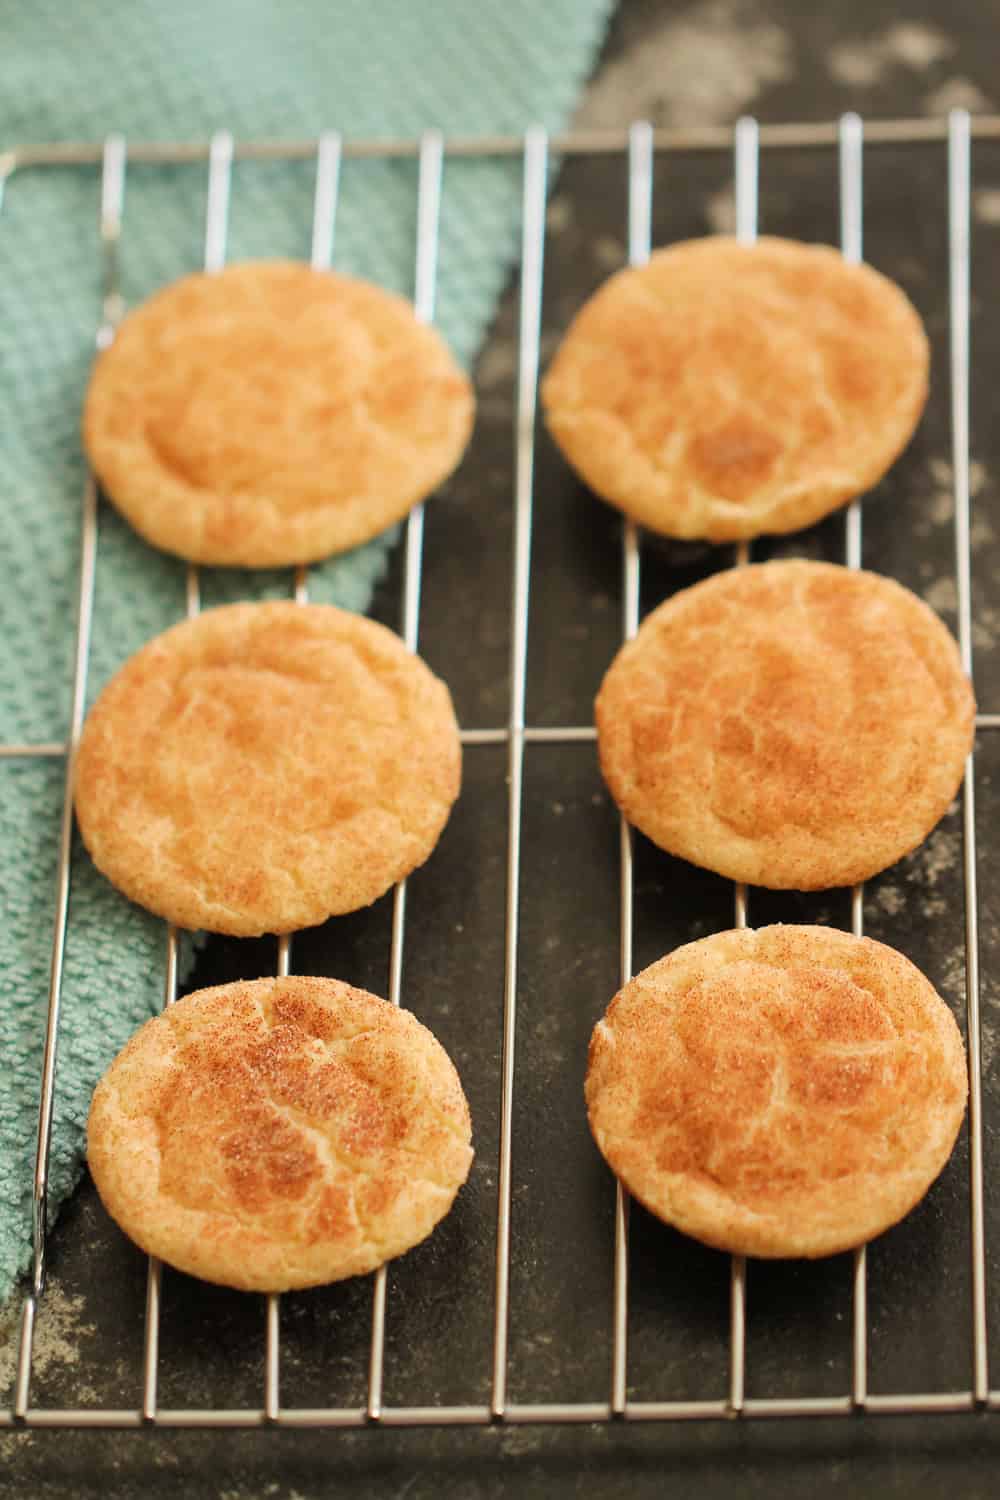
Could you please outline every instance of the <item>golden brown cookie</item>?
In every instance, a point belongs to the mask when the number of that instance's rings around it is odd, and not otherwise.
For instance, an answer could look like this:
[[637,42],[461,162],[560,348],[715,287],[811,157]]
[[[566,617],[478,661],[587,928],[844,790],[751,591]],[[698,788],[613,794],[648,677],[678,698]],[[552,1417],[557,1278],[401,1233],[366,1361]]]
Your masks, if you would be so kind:
[[735,880],[773,888],[816,889],[864,881],[917,846],[943,815],[959,786],[974,731],[975,699],[946,626],[916,596],[886,577],[815,562],[783,561],[722,572],[675,595],[648,616],[635,639],[622,648],[606,675],[595,704],[600,762],[608,787],[629,821],[665,850]]
[[86,398],[83,427],[85,451],[107,494],[132,525],[153,545],[198,563],[257,567],[307,563],[347,549],[383,531],[434,490],[455,469],[470,435],[474,403],[470,383],[437,333],[417,320],[408,301],[368,283],[289,261],[238,263],[216,274],[193,274],[165,288],[125,318],[110,348],[97,359]]
[[472,1164],[469,1112],[457,1073],[442,1046],[411,1013],[333,979],[292,977],[236,983],[191,994],[142,1026],[111,1065],[95,1091],[88,1122],[88,1159],[93,1179],[108,1212],[140,1247],[184,1272],[243,1290],[277,1291],[320,1284],[369,1271],[424,1239],[448,1211]]
[[920,318],[899,287],[867,265],[850,265],[834,249],[768,237],[746,247],[728,237],[683,242],[654,253],[647,265],[614,275],[579,311],[553,361],[541,391],[549,428],[570,464],[596,493],[654,531],[677,537],[726,541],[803,528],[875,484],[909,441],[927,397],[929,349]]
[[220,607],[166,631],[129,660],[101,693],[85,723],[77,764],[75,802],[82,837],[100,870],[131,899],[179,926],[242,935],[292,931],[368,904],[429,857],[459,791],[461,762],[459,735],[448,689],[392,632],[368,619],[330,606],[273,602]]
[[923,975],[901,954],[882,944],[821,927],[773,926],[725,932],[680,948],[642,972],[615,997],[592,1037],[585,1090],[591,1127],[600,1150],[628,1189],[658,1217],[717,1249],[761,1257],[819,1257],[860,1245],[898,1221],[920,1200],[949,1157],[964,1114],[967,1090],[963,1045],[952,1014]]

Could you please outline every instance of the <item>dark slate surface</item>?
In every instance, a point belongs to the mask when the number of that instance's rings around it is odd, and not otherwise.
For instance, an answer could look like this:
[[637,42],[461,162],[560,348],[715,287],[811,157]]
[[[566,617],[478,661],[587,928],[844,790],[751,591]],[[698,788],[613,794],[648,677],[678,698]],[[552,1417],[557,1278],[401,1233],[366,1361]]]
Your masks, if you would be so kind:
[[[860,1494],[988,1496],[996,1492],[1000,1418],[964,1417],[463,1432],[30,1434],[0,1437],[0,1495],[300,1496],[591,1496]],[[590,746],[530,746],[526,758],[511,1283],[510,1399],[603,1400],[609,1380],[613,1186],[587,1135],[580,1086],[589,1031],[617,984],[617,828]],[[880,116],[994,107],[996,0],[935,4],[852,3],[818,13],[791,0],[705,0],[692,6],[625,0],[580,120],[725,123],[744,109],[764,119],[831,119],[848,106]],[[486,1402],[490,1377],[506,830],[503,748],[469,749],[464,794],[431,866],[411,883],[403,1000],[436,1031],[457,1061],[473,1107],[478,1155],[471,1182],[438,1234],[390,1270],[385,1396],[388,1403]],[[864,563],[907,582],[952,620],[954,604],[948,421],[946,208],[943,147],[872,151],[865,163],[865,256],[907,287],[934,341],[933,400],[916,439],[865,509]],[[480,415],[472,451],[459,476],[428,510],[422,651],[451,684],[465,726],[497,725],[507,716],[511,539],[511,426],[517,302],[510,294],[479,366]],[[588,723],[593,692],[620,638],[620,521],[573,481],[543,433],[539,435],[528,699],[529,723]],[[873,1391],[944,1390],[970,1386],[967,1144],[965,1137],[922,1207],[870,1249],[870,1378]],[[83,1185],[53,1235],[51,1282],[39,1323],[34,1402],[136,1406],[140,1393],[145,1266]],[[634,1212],[629,1387],[635,1398],[716,1397],[726,1388],[728,1262]],[[850,1259],[750,1269],[746,1384],[750,1395],[837,1394],[849,1388]],[[1000,342],[990,270],[1000,245],[1000,145],[975,147],[973,386],[975,644],[980,708],[999,711],[995,438]],[[260,1405],[263,1385],[263,1302],[165,1274],[160,1395],[164,1405]],[[964,976],[960,819],[953,813],[919,851],[869,886],[867,930],[909,952],[962,1015]],[[550,204],[543,358],[583,297],[623,260],[625,195],[620,161],[584,160],[565,166]],[[283,1299],[282,1399],[289,1404],[352,1404],[364,1400],[371,1289],[368,1280]],[[1000,734],[983,733],[977,761],[990,1288],[1000,1276],[1000,1202],[992,1167],[997,1158],[1000,906],[991,881],[1000,767]],[[636,966],[731,921],[730,887],[637,841]],[[837,238],[835,163],[830,152],[765,154],[761,177],[761,228],[808,239]],[[729,226],[732,208],[727,156],[657,161],[654,235],[659,242]],[[294,966],[386,990],[389,901],[296,940]],[[729,561],[730,552],[646,542],[643,608]],[[847,894],[836,892],[807,897],[752,893],[751,920],[847,921]],[[276,945],[213,941],[201,959],[196,984],[268,971]],[[755,554],[843,558],[842,516],[800,535],[755,548]],[[398,622],[400,559],[379,597],[377,615]],[[1000,1296],[990,1295],[990,1334],[1000,1340]]]

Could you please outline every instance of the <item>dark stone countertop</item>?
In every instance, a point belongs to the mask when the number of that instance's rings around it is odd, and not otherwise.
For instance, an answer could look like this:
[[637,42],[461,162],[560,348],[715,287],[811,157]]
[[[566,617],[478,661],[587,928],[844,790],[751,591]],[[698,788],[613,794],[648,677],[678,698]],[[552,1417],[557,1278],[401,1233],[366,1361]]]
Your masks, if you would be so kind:
[[[1000,1445],[999,1419],[974,1415],[483,1431],[31,1433],[0,1437],[0,1496],[183,1495],[189,1500],[365,1495],[395,1497],[733,1495],[993,1496]],[[526,758],[511,1279],[510,1396],[518,1401],[605,1399],[610,1367],[613,1186],[588,1137],[580,1093],[587,1037],[617,983],[617,825],[589,745],[529,747]],[[786,0],[624,1],[578,118],[581,124],[728,122],[745,110],[764,120],[833,119],[846,108],[886,117],[994,107],[996,3],[909,4],[905,22],[887,0],[818,9]],[[464,794],[431,867],[411,884],[403,998],[440,1036],[461,1070],[476,1122],[477,1167],[452,1216],[389,1275],[386,1401],[485,1403],[490,1388],[507,807],[502,746],[469,748]],[[935,147],[873,150],[865,160],[865,256],[904,285],[925,318],[933,343],[933,398],[916,439],[864,509],[864,562],[915,587],[951,621],[955,606],[948,395],[945,152]],[[460,474],[428,508],[421,650],[451,685],[465,726],[496,726],[507,718],[516,299],[509,293],[478,367],[480,414],[472,451]],[[620,521],[580,488],[539,434],[528,694],[529,724],[588,723],[594,689],[620,638]],[[876,1392],[970,1387],[968,1148],[966,1136],[924,1204],[870,1249],[870,1386]],[[39,1322],[34,1394],[38,1403],[136,1406],[140,1388],[145,1262],[110,1225],[86,1184],[65,1211],[53,1238],[51,1280]],[[726,1390],[728,1261],[634,1212],[629,1384],[635,1398],[716,1397]],[[975,147],[973,285],[973,564],[977,690],[983,711],[1000,711],[999,611],[995,604],[1000,323],[992,313],[990,263],[1000,249],[1000,143]],[[749,1267],[747,1389],[754,1396],[845,1393],[850,1378],[850,1260]],[[163,1406],[260,1404],[263,1378],[263,1304],[168,1273],[165,1278],[160,1397]],[[909,952],[961,1013],[965,991],[960,818],[952,813],[918,852],[869,885],[867,931]],[[565,164],[550,203],[543,360],[581,299],[624,258],[624,181],[620,160],[582,159]],[[283,1299],[282,1400],[302,1406],[364,1401],[372,1290],[365,1280]],[[984,732],[978,756],[990,1334],[1000,1338],[1000,1195],[993,1180],[1000,1106],[997,1071],[1000,902],[988,879],[997,814],[1000,736]],[[731,923],[731,887],[636,841],[636,968],[681,942]],[[830,151],[764,153],[759,196],[762,228],[807,239],[837,240],[835,159]],[[732,219],[731,161],[718,154],[657,160],[654,235],[659,242],[728,227]],[[295,967],[386,990],[389,900],[295,941]],[[721,550],[645,543],[643,608],[728,560]],[[752,893],[751,920],[848,920],[846,892],[804,896]],[[274,944],[212,941],[194,979],[206,984],[273,968]],[[841,515],[754,553],[843,559]],[[375,612],[398,623],[401,558]]]

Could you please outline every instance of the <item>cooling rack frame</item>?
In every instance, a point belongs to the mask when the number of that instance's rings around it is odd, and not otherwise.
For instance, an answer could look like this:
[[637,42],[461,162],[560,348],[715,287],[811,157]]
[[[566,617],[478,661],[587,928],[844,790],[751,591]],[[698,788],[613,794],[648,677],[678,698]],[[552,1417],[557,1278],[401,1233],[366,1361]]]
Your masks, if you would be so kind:
[[[231,171],[234,160],[316,161],[311,264],[321,269],[331,265],[342,159],[418,159],[414,302],[418,318],[434,319],[442,177],[447,157],[520,157],[523,168],[517,384],[513,463],[514,538],[509,713],[505,725],[462,732],[464,745],[505,745],[508,811],[499,1154],[491,1395],[484,1405],[392,1406],[383,1401],[387,1282],[384,1268],[374,1276],[367,1401],[355,1407],[291,1407],[280,1401],[280,1301],[266,1298],[263,1400],[258,1408],[163,1408],[157,1399],[162,1267],[152,1258],[148,1267],[141,1399],[135,1408],[49,1408],[30,1404],[36,1312],[45,1287],[48,1166],[57,1071],[63,961],[69,910],[73,767],[84,715],[97,545],[98,492],[92,475],[85,484],[71,714],[65,743],[0,744],[0,758],[63,757],[65,774],[33,1194],[33,1262],[21,1317],[13,1405],[0,1413],[0,1428],[285,1427],[343,1428],[595,1423],[935,1413],[1000,1409],[1000,1390],[990,1389],[988,1360],[977,880],[973,751],[966,764],[962,795],[969,1111],[971,1292],[968,1389],[876,1395],[868,1390],[867,1264],[864,1247],[854,1253],[851,1385],[841,1396],[754,1398],[746,1396],[746,1263],[738,1256],[730,1261],[728,1389],[715,1400],[640,1401],[628,1398],[628,1198],[619,1184],[615,1212],[612,1363],[607,1401],[516,1404],[507,1397],[512,1171],[524,758],[527,745],[593,740],[592,726],[533,727],[526,722],[535,436],[549,164],[551,156],[621,154],[628,179],[628,260],[637,266],[650,254],[654,153],[734,152],[737,236],[746,243],[756,238],[759,151],[825,147],[838,153],[842,252],[850,262],[862,259],[862,173],[865,148],[946,143],[947,154],[951,443],[958,637],[963,667],[973,673],[970,539],[970,193],[972,140],[1000,140],[1000,116],[953,111],[946,119],[863,121],[853,113],[831,123],[761,125],[747,116],[730,129],[654,129],[642,121],[622,131],[454,138],[430,130],[415,140],[351,141],[331,131],[312,141],[235,142],[225,130],[203,143],[134,143],[113,135],[103,142],[19,146],[0,152],[0,198],[16,174],[99,165],[104,294],[95,348],[107,347],[125,310],[118,286],[126,164],[208,165],[204,266],[211,273],[225,264]],[[406,522],[401,636],[414,651],[419,641],[423,532],[422,506]],[[634,636],[640,612],[640,534],[626,521],[621,544],[622,638]],[[634,892],[632,834],[623,819],[620,828],[620,977],[631,977]],[[400,1002],[406,930],[406,882],[393,895],[388,999]],[[858,500],[846,510],[844,561],[852,569],[861,565],[862,507]],[[168,930],[164,1002],[177,998],[177,932]],[[198,569],[187,573],[187,616],[200,610]],[[863,890],[851,892],[851,930],[863,931]],[[748,893],[737,885],[733,897],[735,925],[747,922]],[[307,570],[298,569],[289,584],[296,600],[308,598]],[[278,973],[289,973],[292,943],[285,937],[278,944]],[[977,730],[1000,729],[1000,711],[977,714]],[[736,567],[750,560],[744,543],[734,551]]]

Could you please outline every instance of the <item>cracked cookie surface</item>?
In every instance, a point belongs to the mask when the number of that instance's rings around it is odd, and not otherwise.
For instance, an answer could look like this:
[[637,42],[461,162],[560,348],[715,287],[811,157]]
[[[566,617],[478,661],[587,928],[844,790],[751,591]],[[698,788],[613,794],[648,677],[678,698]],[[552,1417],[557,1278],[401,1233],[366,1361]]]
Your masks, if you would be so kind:
[[290,977],[231,984],[190,994],[144,1025],[113,1062],[95,1091],[88,1124],[88,1159],[92,1176],[108,1212],[140,1247],[179,1269],[207,1280],[248,1290],[283,1291],[366,1273],[424,1239],[448,1211],[472,1161],[469,1112],[457,1073],[440,1043],[411,1013],[333,979]]
[[954,1017],[923,975],[902,955],[885,945],[822,927],[774,926],[726,932],[686,945],[648,968],[623,988],[593,1032],[585,1090],[590,1123],[598,1148],[626,1186],[655,1215],[705,1243],[735,1253],[766,1257],[819,1257],[865,1243],[911,1211],[946,1164],[964,1115],[967,1089],[963,1044]]
[[651,613],[610,665],[596,701],[599,756],[604,779],[626,817],[663,849],[731,879],[773,888],[816,889],[862,882],[915,848],[943,816],[960,785],[974,730],[975,702],[954,641],[940,619],[917,597],[890,579],[829,564],[792,560],[731,569],[676,594]]
[[132,657],[101,692],[84,725],[76,771],[75,802],[82,838],[99,868],[127,897],[179,926],[246,936],[297,930],[369,904],[430,856],[460,789],[461,759],[459,736],[448,689],[391,631],[366,618],[328,606],[276,602],[221,607],[171,628]]
[[551,365],[541,391],[549,428],[570,464],[596,493],[654,531],[677,537],[727,541],[803,528],[873,486],[907,444],[927,398],[929,349],[920,318],[899,287],[869,266],[848,264],[833,248],[764,237],[749,247],[723,236],[679,243],[654,253],[647,265],[615,274],[577,313]]
[[95,364],[85,403],[83,429],[86,452],[109,497],[137,531],[155,546],[198,563],[258,567],[311,562],[348,549],[383,531],[434,490],[455,468],[469,438],[474,405],[471,384],[436,331],[418,321],[407,300],[360,280],[289,261],[238,263],[219,272],[191,274],[159,292],[125,318],[111,346]]

